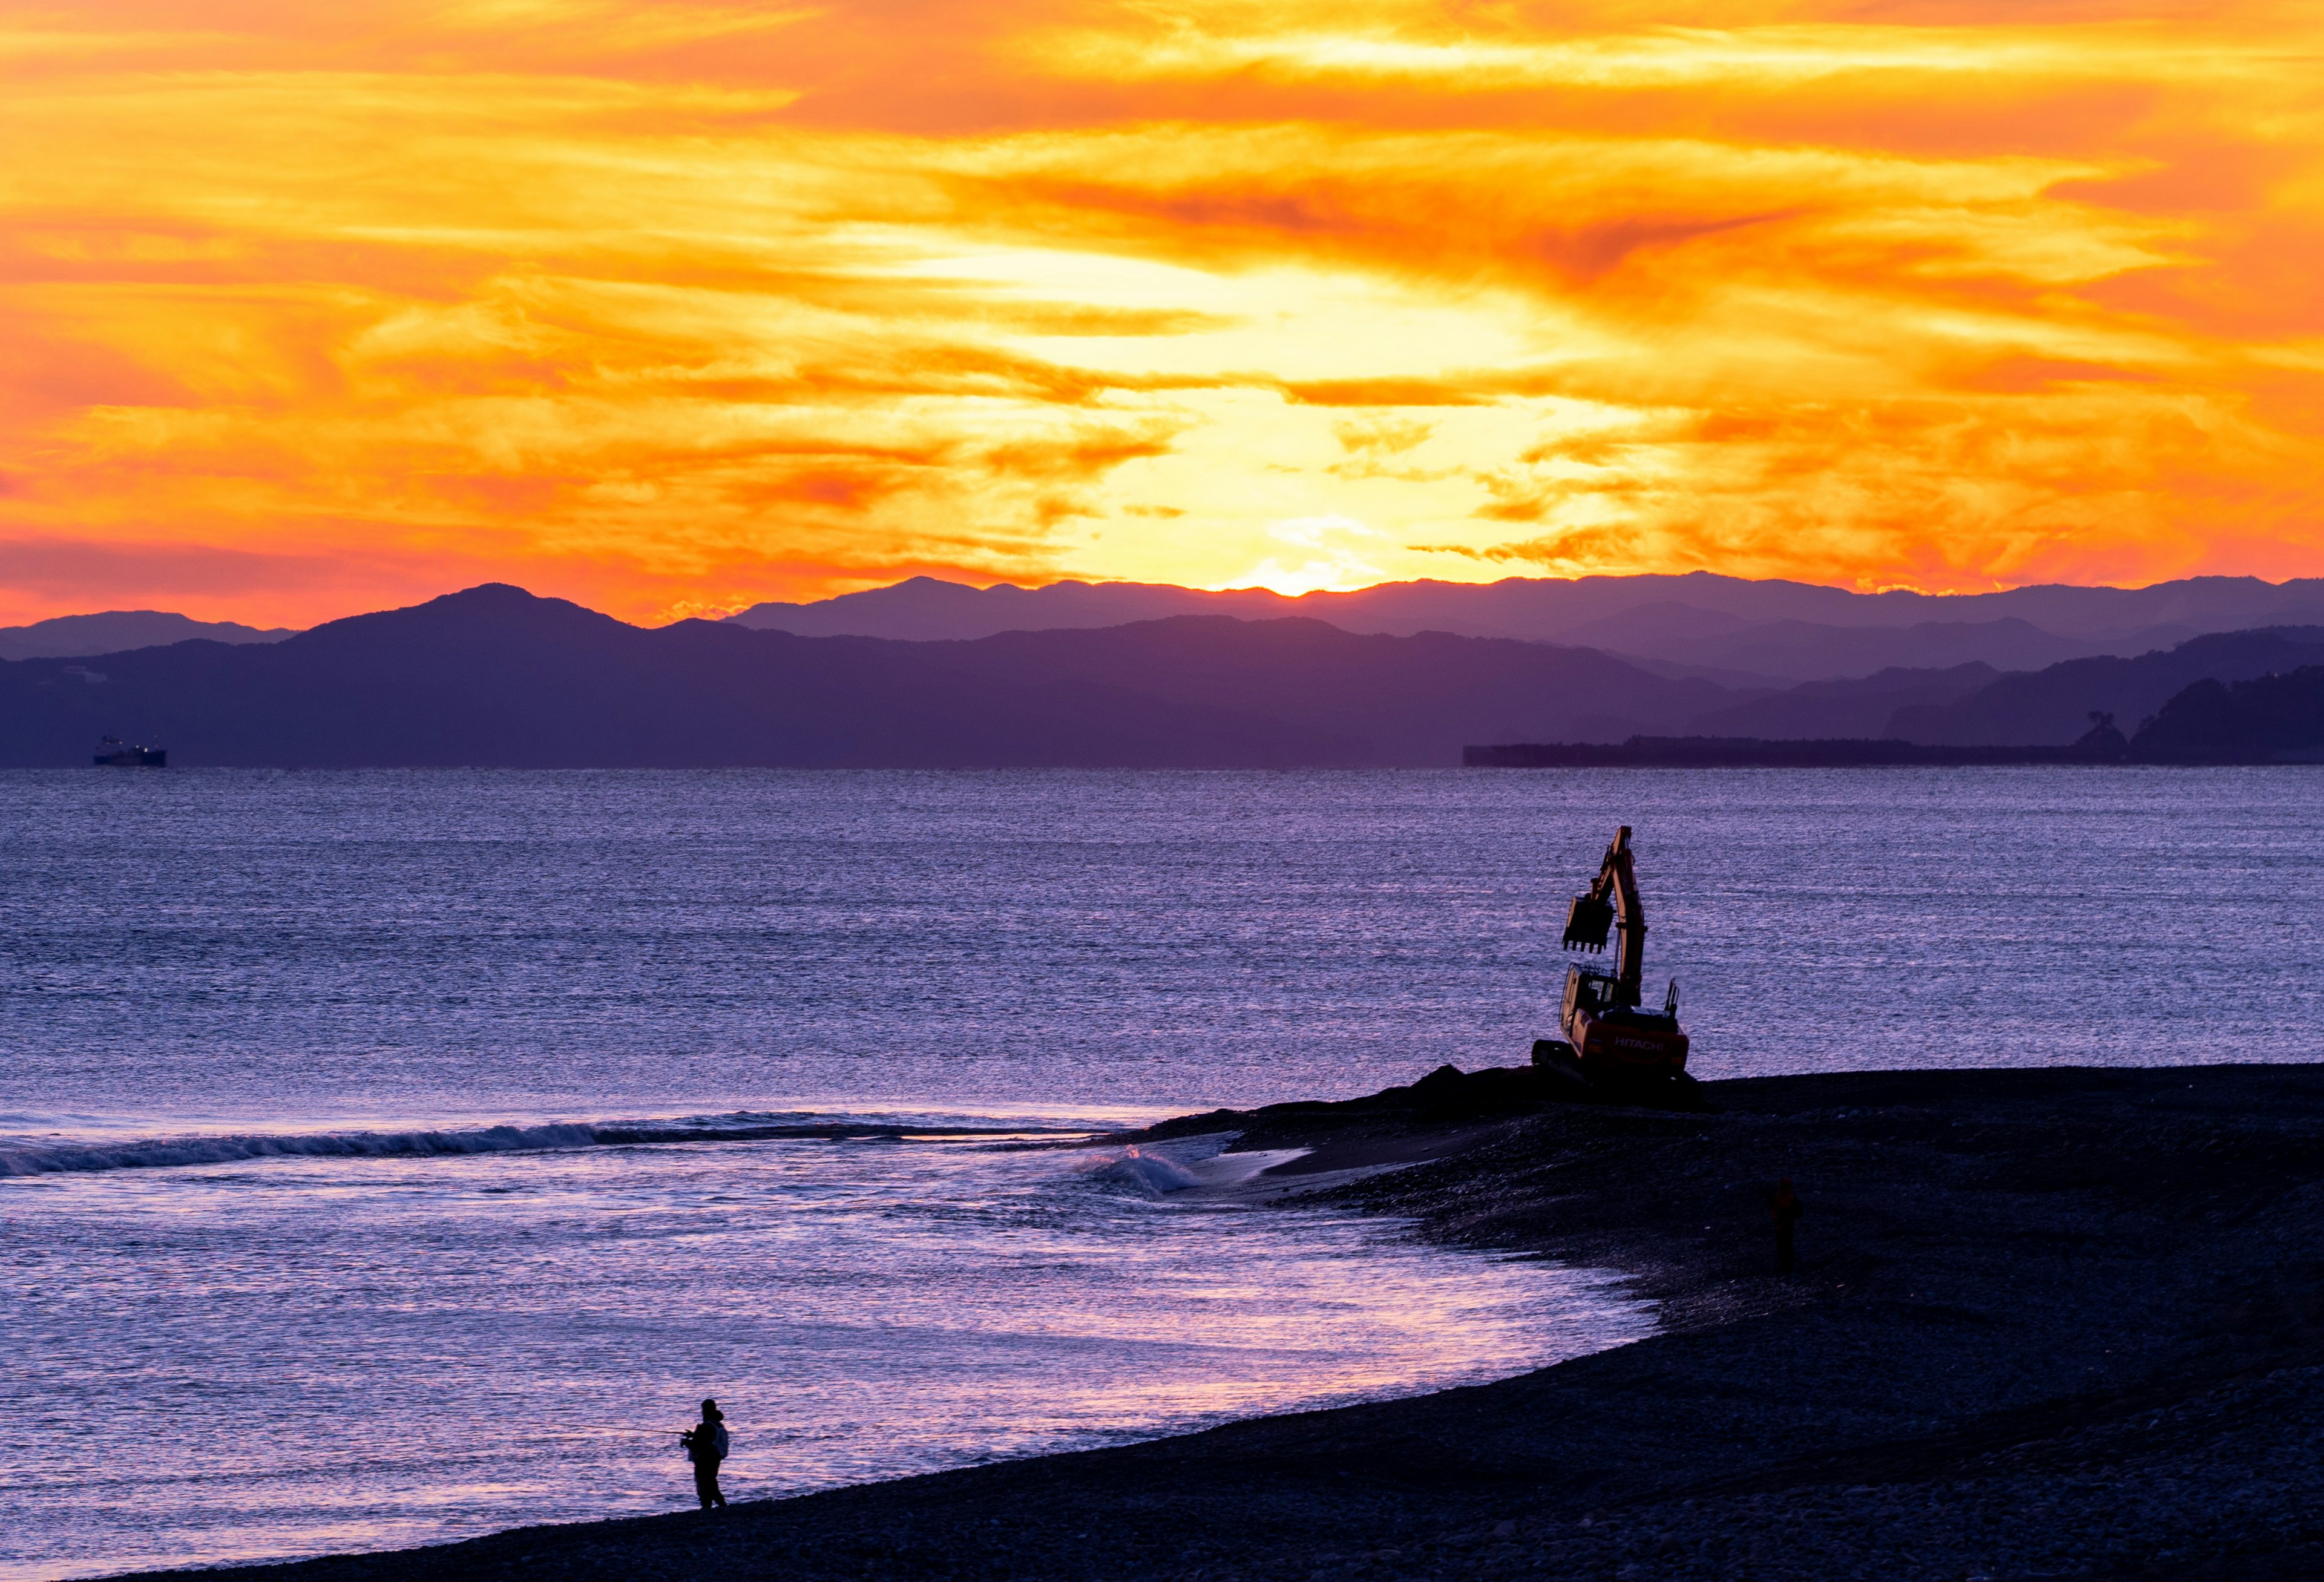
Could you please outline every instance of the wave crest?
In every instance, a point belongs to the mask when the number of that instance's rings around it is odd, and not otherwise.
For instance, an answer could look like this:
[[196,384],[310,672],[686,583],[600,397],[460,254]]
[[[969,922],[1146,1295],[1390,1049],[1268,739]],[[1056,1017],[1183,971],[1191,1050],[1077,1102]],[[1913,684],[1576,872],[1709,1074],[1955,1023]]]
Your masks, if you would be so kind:
[[124,1169],[198,1166],[278,1157],[383,1157],[449,1155],[690,1142],[726,1142],[783,1139],[894,1141],[908,1137],[1016,1136],[1034,1133],[1084,1134],[1065,1128],[1029,1127],[981,1127],[728,1117],[672,1121],[564,1122],[443,1129],[230,1134],[131,1139],[112,1143],[49,1143],[23,1138],[0,1139],[0,1178]]
[[1084,1168],[1092,1180],[1114,1184],[1127,1185],[1152,1195],[1159,1195],[1202,1184],[1201,1178],[1183,1165],[1159,1154],[1143,1152],[1134,1145],[1119,1155],[1093,1162]]

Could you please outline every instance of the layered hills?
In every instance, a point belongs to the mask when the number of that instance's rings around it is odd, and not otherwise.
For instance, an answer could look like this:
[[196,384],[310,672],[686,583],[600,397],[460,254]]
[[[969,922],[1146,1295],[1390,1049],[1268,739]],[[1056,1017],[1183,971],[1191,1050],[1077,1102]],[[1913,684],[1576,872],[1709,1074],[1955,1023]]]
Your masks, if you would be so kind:
[[2096,658],[2065,662],[2029,673],[2003,676],[1951,700],[1902,704],[1881,733],[1933,744],[2045,744],[2070,740],[2081,731],[2093,710],[2116,714],[2126,726],[2153,715],[2173,698],[2199,681],[2239,682],[2324,662],[2324,627],[2307,626],[2208,635],[2161,650],[2126,658]]
[[292,635],[288,629],[258,629],[235,622],[203,622],[178,613],[140,610],[61,616],[23,626],[0,628],[0,659],[86,657],[202,639],[234,644],[274,642]]
[[737,624],[808,636],[872,636],[908,640],[971,639],[1008,630],[1097,628],[1184,614],[1318,619],[1352,632],[1406,636],[1426,630],[1598,648],[1656,668],[1743,685],[1861,677],[1886,668],[1946,668],[1976,662],[2015,672],[2091,655],[2134,656],[2211,632],[2324,622],[2324,578],[2273,584],[2253,578],[2199,577],[2132,590],[2050,585],[1971,595],[1930,595],[1901,590],[1872,594],[1796,582],[1748,580],[1700,572],[1684,575],[1508,580],[1487,584],[1422,581],[1290,597],[1262,589],[1208,591],[1159,584],[1061,583],[1036,589],[1002,585],[981,589],[925,577],[807,604],[761,603],[729,619]]
[[2311,665],[2227,685],[2211,678],[2196,682],[2167,702],[2137,738],[2141,755],[2149,761],[2170,763],[2241,763],[2282,762],[2324,763],[2324,666]]
[[[2175,761],[2270,761],[2310,748],[2298,689],[2233,689],[2324,663],[2324,627],[2212,635],[2131,658],[2088,658],[2012,674],[1979,661],[1791,685],[1721,684],[1581,646],[1443,632],[1358,633],[1316,619],[1177,615],[1102,627],[1013,630],[965,640],[807,636],[726,621],[646,629],[506,585],[490,585],[266,642],[187,641],[110,654],[0,662],[0,764],[83,764],[99,734],[163,744],[182,765],[614,767],[1241,767],[1455,765],[1473,742],[1618,741],[1634,735],[1805,739],[1898,737],[1926,743],[2061,744],[2082,736],[2095,710],[2120,715],[2126,730],[2154,715],[2153,755]],[[2193,730],[2212,716],[2174,701],[2197,683],[2218,683],[2236,701],[2236,729]]]
[[1007,633],[967,643],[816,639],[699,621],[648,630],[510,586],[488,585],[407,609],[337,621],[276,644],[238,647],[199,641],[76,661],[31,660],[0,667],[0,761],[19,765],[82,762],[101,732],[166,743],[180,764],[830,767],[1443,765],[1469,740],[1673,727],[1728,695],[1710,682],[1657,676],[1595,651],[1485,638],[1358,636],[1314,620],[1242,621],[1219,616],[1181,617],[1104,629]]

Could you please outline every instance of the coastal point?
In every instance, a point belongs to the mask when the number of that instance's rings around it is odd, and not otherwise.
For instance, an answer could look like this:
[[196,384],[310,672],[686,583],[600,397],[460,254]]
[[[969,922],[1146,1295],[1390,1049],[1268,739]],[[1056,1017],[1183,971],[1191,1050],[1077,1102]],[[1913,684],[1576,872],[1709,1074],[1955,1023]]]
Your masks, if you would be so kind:
[[[1858,1072],[1711,1082],[1709,1114],[1571,1102],[1531,1069],[1445,1072],[1367,1099],[1193,1116],[1148,1128],[1150,1142],[1232,1131],[1238,1150],[1304,1150],[1244,1188],[1257,1202],[1328,1201],[1407,1221],[1414,1234],[1469,1248],[1617,1270],[1660,1318],[1653,1337],[1504,1381],[1413,1399],[1238,1423],[1182,1439],[974,1468],[692,1514],[521,1531],[446,1547],[235,1570],[256,1582],[383,1582],[440,1577],[867,1577],[1241,1579],[1282,1577],[1918,1577],[2298,1578],[2324,1563],[2324,1067]],[[1796,1274],[1775,1274],[1765,1192],[1779,1170],[1807,1197]]]

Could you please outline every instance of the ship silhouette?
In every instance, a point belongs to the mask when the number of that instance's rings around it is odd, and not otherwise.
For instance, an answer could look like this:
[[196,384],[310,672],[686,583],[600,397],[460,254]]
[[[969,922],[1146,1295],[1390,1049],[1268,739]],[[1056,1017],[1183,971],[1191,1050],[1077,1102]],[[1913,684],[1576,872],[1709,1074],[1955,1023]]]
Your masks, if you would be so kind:
[[93,758],[94,765],[99,767],[166,767],[167,757],[166,749],[126,743],[110,735],[101,738]]

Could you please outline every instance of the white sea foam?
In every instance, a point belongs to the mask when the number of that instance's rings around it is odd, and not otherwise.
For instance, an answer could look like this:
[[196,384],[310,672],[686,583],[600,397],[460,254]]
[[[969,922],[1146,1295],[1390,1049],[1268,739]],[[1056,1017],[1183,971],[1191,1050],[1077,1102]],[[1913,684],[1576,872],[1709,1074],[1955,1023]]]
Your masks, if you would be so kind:
[[1308,1154],[1312,1149],[1295,1148],[1219,1154],[1194,1164],[1192,1169],[1202,1185],[1214,1190],[1241,1186],[1270,1170]]
[[282,1157],[375,1157],[456,1155],[660,1144],[807,1139],[895,1140],[912,1136],[1012,1136],[1056,1129],[1038,1127],[923,1127],[892,1120],[737,1115],[719,1117],[509,1124],[468,1127],[195,1135],[98,1140],[0,1136],[0,1178],[113,1170],[198,1166]]
[[92,1145],[47,1144],[23,1138],[0,1142],[0,1177],[123,1169],[204,1165],[284,1156],[378,1156],[456,1154],[590,1146],[600,1143],[599,1128],[580,1123],[530,1126],[497,1126],[469,1130],[225,1135],[155,1138]]
[[1200,1177],[1184,1164],[1156,1152],[1134,1146],[1089,1161],[1082,1168],[1093,1180],[1129,1186],[1156,1197],[1203,1184]]

